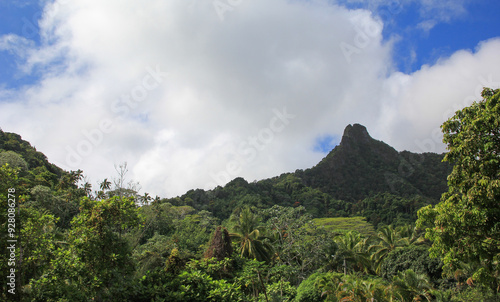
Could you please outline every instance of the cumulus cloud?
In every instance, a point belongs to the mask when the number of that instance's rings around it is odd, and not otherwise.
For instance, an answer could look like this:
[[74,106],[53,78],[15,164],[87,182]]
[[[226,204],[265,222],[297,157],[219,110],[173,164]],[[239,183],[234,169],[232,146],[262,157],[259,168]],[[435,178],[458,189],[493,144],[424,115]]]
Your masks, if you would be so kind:
[[[212,1],[156,0],[146,3],[118,0],[76,0],[70,5],[62,1],[47,4],[40,23],[42,44],[38,46],[20,43],[27,55],[24,61],[28,71],[40,73],[40,80],[32,85],[15,90],[0,91],[0,115],[3,130],[19,133],[47,155],[49,159],[65,169],[82,169],[95,182],[115,176],[114,165],[127,160],[132,177],[141,183],[143,190],[153,195],[174,196],[195,188],[212,188],[240,175],[250,181],[313,166],[325,155],[314,148],[323,137],[339,137],[348,123],[363,123],[375,138],[384,140],[400,149],[419,151],[432,140],[432,130],[441,124],[447,110],[471,95],[476,96],[480,78],[499,82],[500,74],[492,68],[498,65],[499,40],[484,41],[475,51],[462,51],[411,74],[395,72],[391,58],[392,42],[382,40],[383,23],[366,9],[350,9],[323,1],[304,2],[279,0],[234,1],[232,6],[216,7]],[[435,142],[434,150],[443,150],[443,145]]]
[[483,87],[500,88],[500,71],[494,66],[499,66],[500,59],[496,54],[500,49],[500,39],[496,38],[480,43],[474,51],[468,50],[458,51],[448,58],[442,58],[433,66],[424,65],[421,69],[409,75],[394,73],[386,81],[389,93],[386,97],[387,103],[383,106],[392,119],[387,120],[381,117],[388,133],[386,141],[400,149],[407,149],[420,152],[441,152],[445,151],[439,126],[458,110],[470,105],[475,101],[481,100],[481,92]]

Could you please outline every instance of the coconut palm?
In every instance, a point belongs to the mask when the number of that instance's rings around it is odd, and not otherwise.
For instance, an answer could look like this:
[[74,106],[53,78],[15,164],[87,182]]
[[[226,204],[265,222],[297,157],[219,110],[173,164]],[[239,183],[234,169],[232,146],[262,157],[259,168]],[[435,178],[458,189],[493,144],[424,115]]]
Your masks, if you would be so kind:
[[252,259],[269,262],[271,259],[272,249],[269,243],[264,240],[267,239],[263,234],[263,230],[261,226],[259,226],[260,221],[258,217],[251,212],[250,208],[246,208],[241,211],[237,224],[233,227],[233,232],[229,234],[233,242],[237,242],[239,245],[240,256]]
[[397,232],[399,232],[401,238],[407,238],[408,242],[409,245],[416,244],[421,244],[425,243],[424,232],[424,230],[418,229],[413,225],[411,223],[410,225],[406,225],[396,228]]
[[337,301],[342,302],[346,301],[361,302],[389,301],[390,298],[385,291],[386,286],[381,279],[364,280],[360,275],[355,274],[351,275],[343,276],[342,280],[339,282],[339,286],[334,299],[329,299],[326,301]]
[[355,231],[351,231],[343,235],[338,236],[334,239],[339,249],[335,257],[338,261],[345,260],[346,267],[350,267],[356,271],[361,271],[370,272],[372,265],[367,248],[367,242],[368,238],[364,238],[361,234]]
[[413,270],[409,269],[403,272],[399,272],[398,275],[394,276],[393,279],[394,293],[403,301],[423,301],[424,298],[428,301],[431,301],[431,297],[430,292],[432,288],[429,281],[427,275],[423,274],[416,274]]
[[400,233],[391,226],[386,226],[381,228],[378,232],[377,236],[379,240],[378,243],[371,245],[369,249],[371,253],[371,260],[375,261],[376,269],[376,274],[380,273],[380,271],[383,261],[387,256],[391,252],[400,247],[407,246],[409,242],[408,238],[402,238]]

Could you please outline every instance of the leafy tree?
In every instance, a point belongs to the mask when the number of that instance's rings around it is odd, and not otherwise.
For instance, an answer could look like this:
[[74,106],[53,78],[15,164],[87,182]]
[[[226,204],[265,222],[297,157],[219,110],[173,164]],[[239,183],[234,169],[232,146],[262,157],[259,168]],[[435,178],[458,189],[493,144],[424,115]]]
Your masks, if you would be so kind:
[[31,207],[22,209],[22,215],[20,236],[21,236],[22,261],[21,265],[22,269],[22,279],[21,284],[28,284],[30,279],[35,278],[39,278],[50,265],[50,262],[53,258],[53,254],[56,249],[57,240],[56,235],[56,226],[57,218],[50,214],[46,210],[43,212]]
[[328,263],[332,256],[336,251],[336,244],[332,241],[328,232],[323,229],[318,227],[311,219],[311,215],[305,212],[305,208],[301,206],[295,207],[286,207],[275,205],[273,207],[259,211],[259,215],[266,220],[265,226],[273,248],[274,254],[274,262],[276,266],[286,266],[288,269],[282,273],[290,283],[297,285],[313,272]]
[[174,222],[177,218],[175,214],[175,210],[170,203],[160,203],[158,202],[151,205],[144,205],[139,208],[139,215],[142,217],[144,226],[141,230],[136,229],[137,234],[136,235],[135,242],[140,244],[144,244],[149,239],[156,234],[163,235],[171,235],[175,230]]
[[271,259],[272,253],[270,244],[264,240],[267,238],[261,235],[263,229],[260,225],[260,220],[249,208],[245,208],[241,212],[237,223],[234,227],[234,232],[230,234],[233,241],[239,244],[239,252],[241,256],[259,261],[264,261],[269,262]]
[[[137,225],[138,219],[136,206],[133,199],[115,197],[104,200],[92,200],[86,197],[81,200],[80,213],[72,220],[72,226],[67,239],[67,247],[60,248],[56,251],[55,260],[51,262],[51,267],[41,279],[31,281],[32,295],[36,299],[53,301],[63,298],[73,301],[85,301],[91,299],[98,301],[115,301],[126,300],[126,291],[130,290],[128,280],[131,276],[134,268],[129,243],[120,235],[126,230]],[[52,297],[47,299],[42,297]]]
[[244,293],[248,295],[252,296],[256,298],[262,293],[267,296],[266,288],[267,280],[265,280],[265,276],[267,275],[269,266],[263,261],[259,261],[255,259],[249,259],[243,258],[241,268],[236,274],[235,281],[235,285],[241,288]]
[[297,295],[295,301],[298,302],[312,302],[323,301],[322,297],[323,289],[324,285],[317,286],[319,280],[323,280],[329,283],[329,279],[324,278],[328,273],[323,273],[317,272],[312,274],[299,285],[297,289]]
[[429,276],[433,282],[437,283],[441,278],[442,268],[442,262],[436,258],[429,258],[428,246],[423,246],[409,245],[411,246],[402,247],[389,253],[385,259],[381,267],[380,274],[383,277],[390,280],[400,272],[411,269],[418,274],[425,274]]
[[295,301],[296,292],[296,288],[289,283],[291,282],[285,281],[279,281],[279,282],[268,284],[266,287],[266,294],[263,293],[259,294],[259,301],[266,301],[266,296],[267,294],[267,301],[272,302],[290,302]]
[[500,89],[494,90],[486,88],[482,92],[483,100],[456,112],[454,116],[445,122],[441,127],[444,134],[443,140],[447,145],[448,152],[443,159],[454,164],[452,172],[448,178],[449,191],[442,195],[441,202],[434,207],[428,206],[419,211],[419,226],[426,227],[426,237],[433,241],[431,249],[431,255],[441,257],[444,263],[445,271],[452,275],[455,270],[459,269],[460,262],[475,262],[480,264],[479,268],[471,275],[471,281],[489,285],[494,291],[499,291],[500,279],[500,163]]
[[[13,266],[8,265],[9,259],[7,256],[7,248],[9,245],[7,240],[10,239],[9,234],[16,236],[19,229],[10,227],[17,232],[12,233],[8,233],[9,225],[8,209],[13,209],[17,216],[18,196],[16,190],[18,187],[18,169],[11,168],[7,163],[0,167],[0,247],[4,257],[0,257],[0,272],[4,276],[8,276],[11,267]],[[11,288],[7,286],[7,282],[2,282],[0,286],[2,290],[0,297],[7,302],[7,295],[9,295],[7,290]],[[14,217],[10,217],[12,223],[12,219],[16,219]],[[19,260],[18,255],[17,253],[16,258]]]
[[66,229],[70,227],[70,223],[73,217],[78,213],[79,209],[77,204],[73,202],[68,202],[64,200],[59,196],[55,196],[53,191],[48,187],[40,185],[35,185],[30,191],[31,196],[31,200],[26,204],[42,211],[47,210],[56,217],[58,218],[58,226]]
[[0,153],[0,166],[2,166],[7,163],[11,167],[15,168],[19,168],[21,171],[26,172],[28,169],[28,165],[26,161],[24,160],[22,156],[13,151],[6,151]]
[[174,220],[175,230],[171,238],[176,243],[180,250],[187,250],[194,254],[201,256],[207,247],[207,243],[209,242],[211,230],[213,230],[215,221],[212,220],[205,216],[197,214],[187,215],[181,219]]
[[155,233],[153,237],[149,238],[145,244],[139,246],[133,251],[132,255],[137,264],[135,272],[136,276],[142,277],[142,276],[146,275],[147,271],[151,270],[151,271],[158,267],[162,267],[170,254],[174,246],[171,242],[170,238],[164,235],[158,234],[160,233]]

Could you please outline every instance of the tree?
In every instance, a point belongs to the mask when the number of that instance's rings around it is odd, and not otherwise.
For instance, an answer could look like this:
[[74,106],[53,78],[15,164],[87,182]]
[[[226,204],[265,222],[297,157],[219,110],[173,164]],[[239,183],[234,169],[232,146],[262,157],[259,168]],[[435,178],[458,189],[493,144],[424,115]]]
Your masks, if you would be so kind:
[[124,229],[137,227],[138,221],[138,212],[133,198],[114,197],[104,200],[94,200],[84,197],[80,203],[80,212],[72,221],[72,227],[68,234],[67,244],[56,251],[51,266],[41,278],[32,281],[30,285],[33,300],[60,301],[63,297],[69,301],[107,301],[111,300],[115,301],[126,300],[125,296],[134,267],[131,257],[131,250],[127,241],[120,235]]
[[[18,202],[17,198],[18,182],[18,174],[19,168],[12,168],[9,164],[5,164],[0,167],[0,246],[1,250],[4,256],[0,258],[0,272],[6,276],[8,276],[7,272],[10,272],[11,265],[9,265],[9,257],[7,257],[8,247],[10,245],[7,240],[12,239],[9,235],[10,234],[16,238],[18,229],[9,226],[15,218],[18,212]],[[0,286],[2,290],[0,294],[1,300],[7,301],[9,293],[7,292],[10,287],[6,284],[9,282],[3,282]],[[8,209],[14,209],[10,211],[15,211],[10,217],[8,215]],[[16,251],[16,258],[19,259],[18,251]],[[8,232],[9,229],[16,232]],[[9,223],[9,218],[12,219]]]
[[111,183],[106,177],[100,184],[100,190],[105,191],[105,190],[109,190],[111,187]]
[[331,255],[335,254],[337,250],[337,244],[331,240],[330,233],[313,222],[311,215],[306,212],[304,206],[292,207],[286,207],[275,205],[273,207],[260,211],[259,216],[266,220],[265,226],[268,236],[271,240],[274,255],[273,258],[275,265],[280,265],[287,268],[280,276],[291,283],[297,285],[313,272],[328,263],[332,259]]
[[428,301],[431,301],[430,290],[431,292],[431,286],[429,281],[426,275],[422,274],[416,274],[413,270],[409,269],[403,272],[399,272],[399,274],[393,277],[393,282],[394,290],[397,296],[403,301],[423,301],[424,298]]
[[372,252],[371,259],[376,261],[376,272],[379,273],[383,262],[387,255],[398,248],[405,246],[409,244],[408,238],[401,238],[401,234],[395,229],[391,226],[383,226],[378,232],[378,236],[379,242],[375,244],[370,246],[369,251]]
[[324,294],[327,289],[332,290],[329,286],[334,286],[338,284],[338,282],[335,284],[331,283],[332,278],[326,278],[335,273],[323,273],[317,272],[312,274],[306,279],[301,282],[297,289],[297,295],[295,301],[300,302],[312,302],[321,301],[323,292]]
[[17,153],[13,151],[7,151],[3,152],[0,152],[0,166],[2,166],[7,163],[8,163],[10,167],[17,168],[24,172],[28,170],[28,165],[26,161],[24,160],[22,156]]
[[271,259],[271,246],[263,240],[267,239],[261,235],[262,229],[259,225],[260,221],[257,216],[253,214],[249,208],[246,208],[241,211],[237,225],[234,226],[234,232],[230,234],[231,239],[240,244],[239,251],[242,257],[269,262]]
[[216,230],[213,236],[209,246],[205,254],[205,258],[210,258],[215,257],[219,262],[225,258],[230,258],[233,251],[229,234],[226,228],[223,228],[219,226]]
[[411,245],[397,249],[388,254],[384,261],[380,271],[381,276],[388,280],[392,280],[393,276],[400,272],[411,268],[416,274],[425,274],[436,284],[443,281],[441,280],[442,270],[442,262],[437,258],[430,258],[427,246]]
[[426,238],[432,240],[431,255],[441,257],[444,263],[444,268],[451,276],[459,267],[461,262],[473,262],[481,264],[471,277],[471,281],[487,285],[497,292],[499,287],[500,261],[500,107],[500,89],[494,90],[486,88],[482,91],[483,100],[456,112],[454,116],[445,122],[441,127],[444,134],[443,142],[447,144],[448,152],[443,159],[454,164],[453,169],[448,178],[449,191],[443,194],[441,202],[434,207],[430,206],[425,207],[420,210],[418,223],[419,227],[426,227]]
[[21,239],[22,259],[21,266],[22,270],[21,279],[22,277],[21,285],[28,284],[30,279],[35,278],[39,278],[47,268],[53,258],[53,254],[56,249],[56,223],[58,219],[46,211],[40,211],[32,207],[22,208],[22,227],[20,233]]
[[337,252],[334,256],[335,262],[344,261],[344,271],[350,270],[359,271],[364,271],[366,272],[372,270],[372,263],[367,250],[367,238],[364,238],[359,232],[353,231],[349,231],[348,233],[338,236],[334,239],[337,244],[339,248]]
[[[371,301],[392,301],[391,296],[392,293],[387,291],[390,287],[381,278],[374,278],[364,279],[360,274],[345,275],[338,273],[334,273],[330,272],[317,279],[314,286],[321,291],[322,297],[327,298],[323,301],[333,302],[352,301]],[[317,299],[313,301],[320,301]]]

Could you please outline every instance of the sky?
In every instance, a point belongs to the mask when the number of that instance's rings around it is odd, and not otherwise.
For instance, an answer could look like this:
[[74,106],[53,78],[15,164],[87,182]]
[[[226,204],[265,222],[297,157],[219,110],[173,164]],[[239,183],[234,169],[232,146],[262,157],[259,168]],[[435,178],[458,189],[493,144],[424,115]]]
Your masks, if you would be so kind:
[[426,152],[446,152],[439,126],[457,110],[478,101],[483,87],[500,88],[500,2],[495,0],[329,0],[72,0],[0,1],[0,126],[3,131],[19,134],[47,156],[50,161],[66,170],[82,170],[95,189],[104,178],[117,178],[116,166],[127,162],[129,179],[141,183],[141,193],[173,198],[191,189],[210,189],[241,176],[250,182],[314,166],[340,142],[345,126],[357,123],[365,125],[373,138],[384,141],[399,151]]

